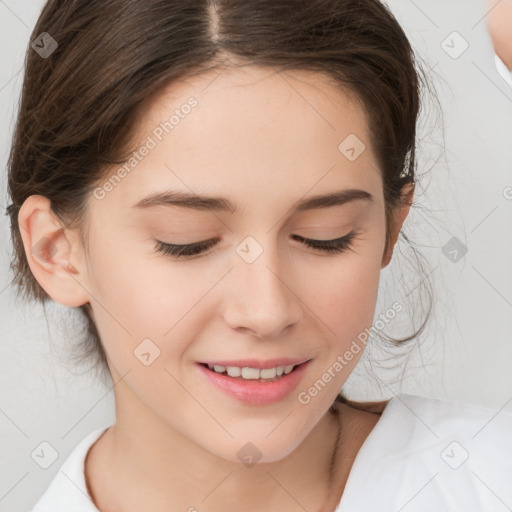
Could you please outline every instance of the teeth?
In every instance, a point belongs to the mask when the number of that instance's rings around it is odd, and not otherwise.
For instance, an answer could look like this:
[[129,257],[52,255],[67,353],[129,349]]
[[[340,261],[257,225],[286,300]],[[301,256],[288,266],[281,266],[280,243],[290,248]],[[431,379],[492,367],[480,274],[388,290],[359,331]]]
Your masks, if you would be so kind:
[[227,374],[231,377],[240,377],[241,375],[241,369],[237,367],[227,367]]
[[260,377],[260,373],[263,371],[255,368],[245,367],[241,369],[241,374],[242,378],[247,379],[259,379]]
[[[259,378],[264,379],[271,379],[277,376],[277,368],[272,368],[270,369],[263,369],[259,371]],[[251,369],[247,368],[243,370],[247,370]],[[242,370],[242,375],[243,373],[243,371]],[[258,372],[258,370],[255,371]]]
[[273,378],[288,374],[294,369],[294,365],[282,366],[278,366],[274,368],[266,369],[261,369],[246,367],[243,368],[230,366],[226,367],[221,365],[212,365],[208,364],[208,368],[222,374],[226,372],[231,377],[240,377],[247,380],[268,379],[273,379]]

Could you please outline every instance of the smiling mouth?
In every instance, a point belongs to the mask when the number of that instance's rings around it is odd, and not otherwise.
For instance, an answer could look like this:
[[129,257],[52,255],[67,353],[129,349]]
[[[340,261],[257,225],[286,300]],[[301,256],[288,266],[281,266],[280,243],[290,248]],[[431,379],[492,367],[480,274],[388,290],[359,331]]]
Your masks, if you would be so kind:
[[[256,377],[255,369],[247,367],[241,368],[229,375],[227,368],[224,367],[224,371],[216,371],[212,366],[205,363],[198,363],[211,372],[217,375],[231,378],[235,380],[246,381],[271,382],[279,380],[294,372],[299,367],[309,361],[293,366],[290,371],[289,367],[280,367],[282,370],[280,375],[278,369],[278,374],[271,378]],[[242,373],[242,375],[238,375],[235,373]]]

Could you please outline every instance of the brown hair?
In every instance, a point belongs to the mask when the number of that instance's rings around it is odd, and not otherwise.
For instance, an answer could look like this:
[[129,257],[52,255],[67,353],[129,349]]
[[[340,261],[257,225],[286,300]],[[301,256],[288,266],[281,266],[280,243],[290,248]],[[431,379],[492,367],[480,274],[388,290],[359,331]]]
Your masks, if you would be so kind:
[[[48,0],[31,35],[31,42],[46,32],[57,42],[58,47],[45,59],[29,46],[17,121],[8,163],[8,185],[12,203],[7,210],[10,217],[14,256],[11,262],[17,293],[45,304],[49,297],[34,278],[27,261],[17,219],[20,207],[30,195],[37,194],[50,199],[54,214],[70,229],[79,228],[86,248],[87,221],[86,200],[104,177],[106,166],[124,163],[134,149],[129,147],[142,106],[169,84],[211,70],[239,63],[274,67],[283,70],[306,70],[320,72],[357,98],[367,114],[373,148],[377,156],[383,179],[387,227],[386,250],[389,242],[392,209],[401,203],[404,184],[415,183],[416,171],[415,149],[417,120],[421,104],[421,92],[427,81],[404,32],[386,5],[377,0],[155,0]],[[95,360],[94,368],[108,369],[102,344],[86,303],[79,308],[88,326],[77,359]],[[388,340],[397,345],[413,339],[423,331],[432,308],[431,304],[420,330],[406,338]]]

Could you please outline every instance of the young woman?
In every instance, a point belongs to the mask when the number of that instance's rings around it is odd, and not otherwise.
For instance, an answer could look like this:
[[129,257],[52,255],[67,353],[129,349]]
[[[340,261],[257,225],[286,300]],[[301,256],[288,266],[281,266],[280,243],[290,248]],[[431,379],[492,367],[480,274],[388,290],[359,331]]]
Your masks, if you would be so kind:
[[401,393],[382,403],[353,403],[339,392],[363,353],[369,334],[377,334],[405,308],[397,299],[373,326],[380,273],[387,265],[414,197],[416,125],[420,105],[421,79],[409,41],[388,8],[377,0],[210,1],[52,0],[45,5],[31,40],[17,125],[9,161],[9,185],[15,280],[20,291],[43,302],[50,299],[83,312],[89,323],[93,354],[113,380],[116,405],[116,423],[92,432],[71,452],[33,512],[138,511],[336,511],[505,510],[512,506],[512,413]]

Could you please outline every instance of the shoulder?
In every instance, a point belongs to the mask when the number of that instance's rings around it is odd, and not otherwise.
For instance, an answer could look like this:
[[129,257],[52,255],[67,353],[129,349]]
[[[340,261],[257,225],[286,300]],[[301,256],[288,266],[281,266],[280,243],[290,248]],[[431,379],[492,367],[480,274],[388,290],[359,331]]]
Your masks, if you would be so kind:
[[355,461],[347,488],[347,504],[361,511],[370,510],[380,503],[388,511],[407,506],[408,511],[454,510],[477,511],[487,510],[500,511],[510,510],[512,501],[512,412],[504,409],[498,410],[479,405],[457,401],[442,400],[407,394],[400,394],[389,400],[379,420],[361,448]]
[[68,456],[55,475],[44,493],[31,510],[31,512],[68,512],[72,510],[74,512],[98,512],[88,495],[85,483],[84,470],[84,462],[86,454],[91,446],[109,427],[102,427],[93,431],[83,438]]

